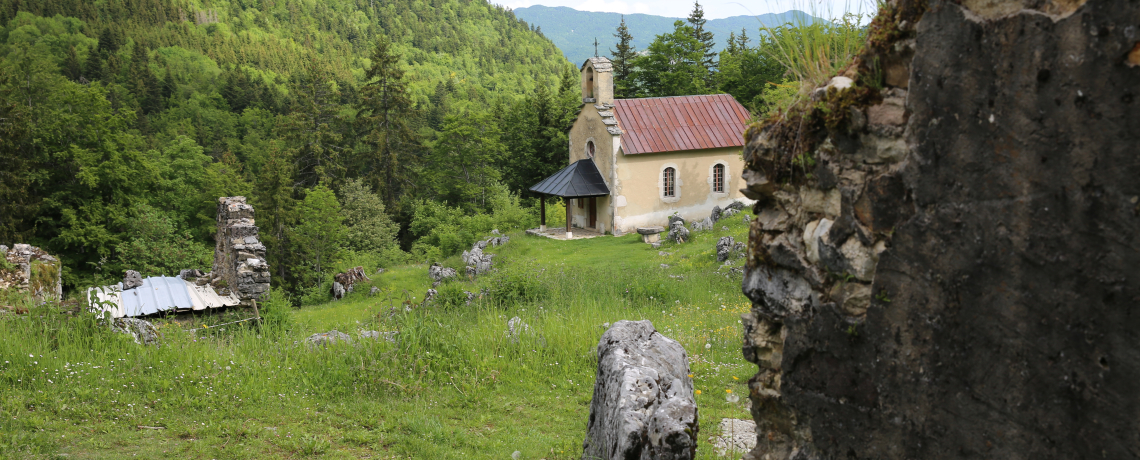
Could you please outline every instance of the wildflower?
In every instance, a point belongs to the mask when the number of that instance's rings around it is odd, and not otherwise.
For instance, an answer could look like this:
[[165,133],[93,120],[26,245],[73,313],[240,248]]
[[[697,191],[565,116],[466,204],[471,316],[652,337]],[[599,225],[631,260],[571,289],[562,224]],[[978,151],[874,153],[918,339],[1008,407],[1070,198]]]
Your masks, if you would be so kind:
[[730,389],[726,389],[726,393],[732,393],[732,390]]
[[702,394],[701,393],[701,390],[695,390],[695,394],[698,395]]
[[689,379],[690,378],[693,378],[694,376],[694,374],[688,374]]
[[739,380],[738,377],[734,376],[731,377],[735,380]]

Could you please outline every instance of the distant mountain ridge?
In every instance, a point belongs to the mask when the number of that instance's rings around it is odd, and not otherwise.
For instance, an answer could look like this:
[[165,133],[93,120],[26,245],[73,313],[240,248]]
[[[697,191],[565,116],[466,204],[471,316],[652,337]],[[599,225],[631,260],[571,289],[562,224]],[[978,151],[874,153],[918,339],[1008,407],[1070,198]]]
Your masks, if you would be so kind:
[[[580,11],[567,7],[551,7],[536,5],[512,10],[516,17],[540,28],[542,33],[561,49],[565,56],[576,65],[580,65],[588,58],[594,56],[594,38],[598,41],[597,53],[602,56],[608,56],[617,43],[614,34],[622,19],[623,14],[615,13]],[[760,27],[773,27],[787,22],[808,21],[827,21],[797,10],[791,10],[784,13],[753,16],[746,15],[717,19],[708,19],[706,29],[714,34],[718,52],[723,49],[730,32],[738,34],[743,28],[753,40],[760,35]],[[634,39],[633,43],[638,51],[644,51],[657,35],[671,32],[675,21],[686,19],[643,14],[625,14],[625,21]]]

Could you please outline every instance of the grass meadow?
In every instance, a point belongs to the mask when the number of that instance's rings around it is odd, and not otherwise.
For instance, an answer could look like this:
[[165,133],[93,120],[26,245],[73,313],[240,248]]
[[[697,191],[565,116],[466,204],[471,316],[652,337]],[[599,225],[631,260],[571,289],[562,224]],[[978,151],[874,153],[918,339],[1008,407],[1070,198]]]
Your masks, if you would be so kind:
[[[266,323],[219,324],[250,315],[242,310],[152,319],[164,335],[159,346],[136,345],[129,336],[112,333],[89,314],[63,314],[57,305],[34,307],[29,313],[0,315],[0,458],[241,458],[508,459],[517,450],[523,459],[579,459],[586,427],[596,368],[596,345],[608,322],[649,319],[662,334],[679,341],[687,350],[694,375],[701,426],[699,458],[720,458],[708,442],[722,418],[748,418],[745,380],[755,369],[741,357],[740,315],[750,307],[740,290],[740,275],[717,263],[714,245],[721,235],[746,240],[747,230],[739,214],[717,224],[717,229],[694,234],[693,242],[654,249],[633,235],[564,242],[514,233],[509,244],[493,249],[495,270],[483,276],[444,283],[435,302],[404,312],[406,304],[419,304],[430,285],[426,265],[394,266],[344,299],[295,309],[278,300],[263,306]],[[353,343],[312,349],[304,338],[333,328],[355,337]],[[507,336],[507,321],[517,315],[531,327],[515,341]],[[396,342],[358,338],[359,330],[398,331]],[[464,272],[457,255],[443,263]],[[463,291],[482,293],[468,305]],[[740,394],[739,402],[728,402],[732,392]],[[373,285],[381,290],[377,296],[367,295]]]

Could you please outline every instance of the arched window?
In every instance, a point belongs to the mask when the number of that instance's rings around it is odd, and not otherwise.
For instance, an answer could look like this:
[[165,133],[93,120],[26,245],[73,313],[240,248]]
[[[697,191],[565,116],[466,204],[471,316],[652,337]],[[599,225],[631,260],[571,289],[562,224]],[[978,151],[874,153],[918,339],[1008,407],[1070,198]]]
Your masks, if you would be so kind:
[[724,193],[725,187],[725,165],[719,163],[713,166],[712,188],[714,193]]
[[587,141],[586,148],[587,157],[590,158],[594,158],[595,150],[595,146],[593,141],[591,140],[592,141]]
[[663,193],[665,197],[676,197],[676,192],[675,182],[676,178],[676,170],[672,167],[668,167],[664,169],[662,178],[663,182]]

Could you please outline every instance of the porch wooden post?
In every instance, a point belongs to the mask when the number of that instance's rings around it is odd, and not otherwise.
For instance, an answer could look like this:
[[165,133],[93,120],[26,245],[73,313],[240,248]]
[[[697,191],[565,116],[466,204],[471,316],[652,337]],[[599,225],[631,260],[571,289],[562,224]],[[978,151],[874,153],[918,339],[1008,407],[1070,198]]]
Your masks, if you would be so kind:
[[540,194],[540,231],[546,231],[545,206],[545,195]]
[[572,237],[571,227],[572,213],[572,204],[570,198],[566,198],[566,235],[568,239]]

